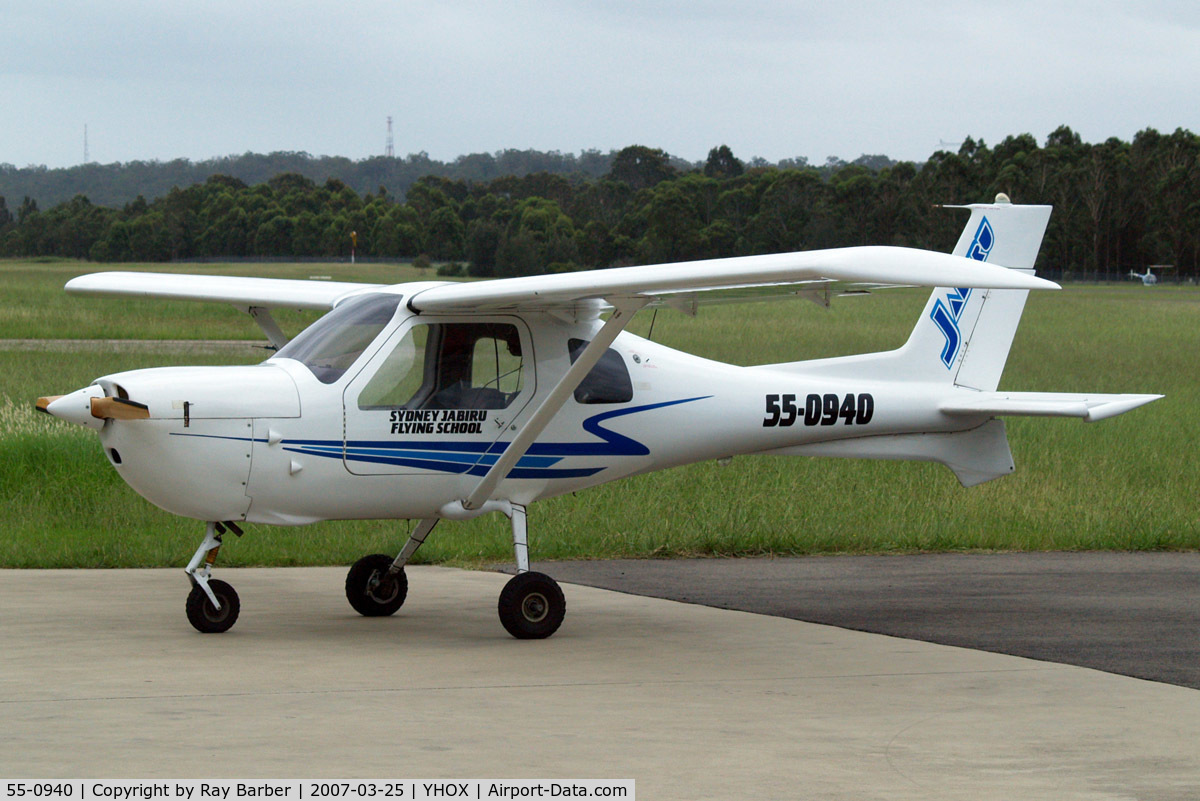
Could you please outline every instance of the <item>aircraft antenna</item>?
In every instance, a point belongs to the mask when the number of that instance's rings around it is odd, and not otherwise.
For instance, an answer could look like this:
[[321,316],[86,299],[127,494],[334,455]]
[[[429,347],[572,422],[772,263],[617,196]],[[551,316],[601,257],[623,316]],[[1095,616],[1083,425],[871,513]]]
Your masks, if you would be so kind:
[[394,143],[392,122],[393,124],[393,118],[389,115],[387,118],[387,134],[385,150],[385,157],[390,158],[394,158]]

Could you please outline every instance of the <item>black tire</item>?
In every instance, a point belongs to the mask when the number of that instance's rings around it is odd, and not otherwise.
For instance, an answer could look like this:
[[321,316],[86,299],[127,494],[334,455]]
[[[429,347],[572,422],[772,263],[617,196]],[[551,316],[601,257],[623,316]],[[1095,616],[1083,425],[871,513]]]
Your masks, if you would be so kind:
[[516,575],[506,584],[499,597],[498,610],[502,625],[514,637],[520,639],[542,639],[550,636],[558,630],[565,616],[565,598],[558,584],[547,575],[536,572],[527,572]]
[[187,617],[192,626],[201,633],[222,633],[231,628],[238,618],[240,611],[240,601],[238,595],[228,583],[218,580],[209,580],[208,585],[220,603],[221,609],[217,610],[201,587],[194,585],[187,599],[186,606]]
[[403,569],[393,576],[387,575],[394,558],[383,554],[373,554],[361,558],[350,569],[347,575],[345,585],[346,597],[352,607],[361,614],[368,617],[393,615],[406,601],[408,585]]

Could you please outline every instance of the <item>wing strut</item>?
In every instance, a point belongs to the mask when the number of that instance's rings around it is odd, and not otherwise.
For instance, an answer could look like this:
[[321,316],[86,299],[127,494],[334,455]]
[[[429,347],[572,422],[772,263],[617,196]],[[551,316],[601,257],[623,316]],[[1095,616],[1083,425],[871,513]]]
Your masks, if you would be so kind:
[[529,420],[467,498],[459,501],[465,510],[474,510],[487,501],[499,483],[526,452],[619,334],[628,324],[636,312],[650,302],[651,298],[644,296],[605,298],[614,307],[614,311],[596,335],[531,416]]
[[259,306],[251,306],[245,309],[258,324],[276,350],[281,348],[288,343],[289,339],[283,332],[275,321],[268,308]]

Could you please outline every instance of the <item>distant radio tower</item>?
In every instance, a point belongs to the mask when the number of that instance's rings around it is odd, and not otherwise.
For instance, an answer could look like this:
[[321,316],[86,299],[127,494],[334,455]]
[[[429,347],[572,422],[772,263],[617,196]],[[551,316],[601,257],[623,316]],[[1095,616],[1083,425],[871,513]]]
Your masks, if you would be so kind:
[[390,158],[394,158],[394,144],[392,122],[392,116],[387,116],[387,136],[385,150],[385,157]]
[[88,137],[87,124],[85,124],[84,129],[84,154],[83,163],[86,164],[90,163],[89,149],[88,144]]

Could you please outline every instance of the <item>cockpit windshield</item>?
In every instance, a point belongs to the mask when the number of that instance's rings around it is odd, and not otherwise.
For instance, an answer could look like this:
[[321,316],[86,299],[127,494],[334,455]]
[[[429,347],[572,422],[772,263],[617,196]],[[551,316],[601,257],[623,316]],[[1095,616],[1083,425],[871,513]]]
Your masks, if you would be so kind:
[[402,298],[399,294],[372,293],[349,299],[311,325],[276,353],[276,358],[291,358],[302,363],[323,383],[330,384],[339,379],[392,318]]

